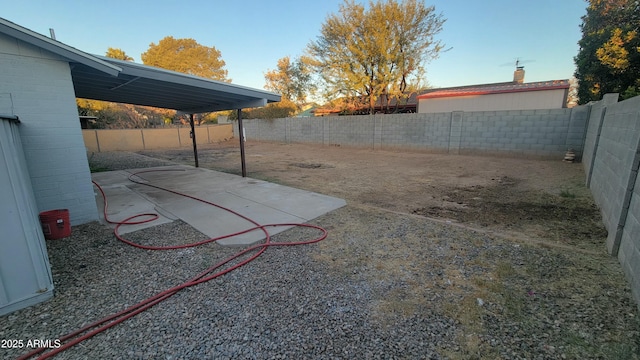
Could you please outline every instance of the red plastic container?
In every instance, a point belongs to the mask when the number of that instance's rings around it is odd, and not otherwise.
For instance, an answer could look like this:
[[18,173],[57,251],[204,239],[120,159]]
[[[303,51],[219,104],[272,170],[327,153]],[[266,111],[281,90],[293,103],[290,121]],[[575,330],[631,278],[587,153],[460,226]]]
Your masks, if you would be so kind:
[[39,214],[39,217],[44,235],[45,239],[51,240],[64,238],[71,236],[71,230],[69,218],[69,213],[68,209],[57,209],[43,212]]

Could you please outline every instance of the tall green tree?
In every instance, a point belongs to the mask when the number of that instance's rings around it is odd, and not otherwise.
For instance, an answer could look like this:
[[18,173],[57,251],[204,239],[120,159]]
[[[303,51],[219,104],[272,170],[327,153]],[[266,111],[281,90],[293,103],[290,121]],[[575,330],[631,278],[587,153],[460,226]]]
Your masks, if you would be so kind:
[[176,39],[171,36],[167,36],[157,43],[159,44],[151,43],[148,49],[145,53],[141,54],[141,58],[144,64],[193,75],[220,81],[231,82],[227,77],[228,73],[224,67],[225,63],[221,57],[221,52],[214,47],[210,47],[204,46],[189,38],[181,39]]
[[130,56],[125,53],[122,49],[109,47],[106,52],[105,56],[111,58],[127,61],[134,61],[134,59]]
[[384,95],[388,99],[403,93],[413,77],[423,73],[425,65],[428,61],[437,57],[444,45],[434,38],[442,29],[445,20],[442,15],[436,13],[434,6],[427,6],[420,0],[383,0],[369,1],[368,8],[351,0],[347,0],[340,6],[339,14],[330,14],[322,26],[320,35],[317,40],[310,43],[307,48],[312,64],[318,71],[324,84],[325,95],[330,98],[342,96],[363,98],[372,114],[377,99]]
[[600,99],[607,93],[620,93],[623,100],[640,94],[640,2],[636,0],[589,0],[586,16],[581,17],[583,21],[581,25],[582,37],[578,44],[580,48],[577,55],[574,59],[577,67],[575,75],[579,82],[578,95],[581,104]]
[[312,82],[312,78],[310,70],[301,57],[291,62],[289,55],[278,60],[276,69],[265,72],[265,89],[281,94],[283,98],[295,103],[299,108],[306,100],[307,96],[314,92],[315,86]]

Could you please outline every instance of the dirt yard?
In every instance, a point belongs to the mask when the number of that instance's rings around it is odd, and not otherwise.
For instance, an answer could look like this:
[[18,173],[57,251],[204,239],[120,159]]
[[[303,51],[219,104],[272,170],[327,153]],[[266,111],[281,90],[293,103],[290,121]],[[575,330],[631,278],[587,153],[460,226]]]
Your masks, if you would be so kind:
[[[585,178],[582,164],[557,161],[545,161],[509,158],[431,154],[412,152],[377,151],[330,146],[248,142],[246,146],[247,176],[347,199],[350,204],[375,207],[402,213],[420,215],[506,236],[561,246],[571,246],[583,250],[598,252],[603,251],[606,232],[600,222],[599,212],[593,203],[589,192],[584,185]],[[239,145],[234,140],[225,143],[201,147],[198,152],[200,166],[216,170],[237,174],[241,173]],[[140,153],[185,164],[194,164],[192,149]]]
[[[454,319],[463,330],[458,335],[457,345],[440,350],[445,357],[456,359],[537,358],[567,358],[638,359],[640,340],[638,311],[617,261],[606,254],[604,245],[607,234],[601,223],[600,214],[585,186],[582,164],[524,159],[374,150],[302,144],[250,142],[246,144],[247,176],[347,199],[348,206],[319,220],[328,222],[332,241],[323,242],[314,256],[341,274],[362,274],[372,282],[391,277],[403,279],[406,285],[383,292],[376,306],[376,316],[384,322],[390,314],[413,316],[417,313],[434,311]],[[241,171],[238,141],[199,147],[199,166],[236,174]],[[139,152],[147,156],[193,165],[192,149]],[[425,222],[435,222],[453,229],[451,233],[427,233]]]

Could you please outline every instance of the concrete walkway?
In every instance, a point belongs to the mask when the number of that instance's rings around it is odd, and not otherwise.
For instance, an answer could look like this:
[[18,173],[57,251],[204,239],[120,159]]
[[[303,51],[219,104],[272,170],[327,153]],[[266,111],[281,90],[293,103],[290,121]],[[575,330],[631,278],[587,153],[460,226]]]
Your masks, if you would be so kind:
[[[233,233],[253,227],[251,223],[222,209],[159,189],[129,181],[129,176],[138,171],[144,171],[136,176],[137,180],[200,198],[235,211],[261,224],[286,223],[304,223],[347,204],[345,200],[263,181],[205,169],[178,165],[175,166],[93,173],[92,179],[101,186],[107,197],[109,220],[119,221],[133,215],[144,213],[157,213],[160,218],[150,223],[120,227],[119,232],[123,234],[180,219],[209,237],[216,237]],[[264,233],[259,230],[217,242],[226,246],[244,246],[259,242],[265,238]],[[106,223],[103,218],[103,201],[99,192],[96,188],[96,198],[101,220]],[[288,229],[284,227],[268,228],[272,235]]]

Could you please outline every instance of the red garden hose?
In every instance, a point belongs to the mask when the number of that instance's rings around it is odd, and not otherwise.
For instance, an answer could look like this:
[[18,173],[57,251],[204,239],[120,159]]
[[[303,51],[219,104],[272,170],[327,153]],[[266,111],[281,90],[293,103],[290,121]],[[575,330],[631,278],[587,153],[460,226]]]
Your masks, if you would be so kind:
[[[129,177],[130,181],[162,190],[219,208],[250,222],[253,226],[245,230],[189,244],[161,247],[140,245],[124,238],[118,233],[120,226],[146,223],[157,219],[158,215],[154,213],[137,214],[120,221],[109,220],[107,213],[108,207],[107,198],[102,188],[94,180],[93,183],[102,195],[104,202],[103,211],[104,219],[111,224],[116,224],[114,231],[115,236],[118,240],[135,247],[148,250],[168,250],[192,247],[236,236],[258,230],[262,231],[266,237],[265,242],[248,247],[210,267],[184,283],[163,291],[126,309],[95,322],[59,338],[61,346],[41,355],[38,359],[47,359],[85,340],[138,314],[168,298],[183,289],[214,279],[246,264],[260,256],[270,246],[288,246],[309,244],[321,241],[327,237],[327,231],[321,227],[309,224],[288,223],[263,225],[233,210],[203,199],[149,183],[134,180],[133,177],[141,173],[163,171],[183,171],[173,169],[147,170],[132,173]],[[311,240],[292,242],[272,242],[267,227],[294,226],[312,228],[320,231],[321,235]],[[232,266],[219,270],[224,265],[250,252],[256,252],[248,258],[239,262]],[[27,359],[43,352],[48,348],[37,348],[17,359]],[[135,220],[133,219],[146,218],[147,219]]]

